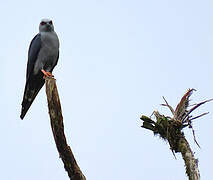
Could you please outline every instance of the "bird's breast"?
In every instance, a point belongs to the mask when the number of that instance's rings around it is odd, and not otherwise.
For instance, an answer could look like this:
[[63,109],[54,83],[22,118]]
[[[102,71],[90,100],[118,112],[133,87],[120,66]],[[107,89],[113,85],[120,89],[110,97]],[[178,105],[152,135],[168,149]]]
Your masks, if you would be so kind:
[[56,63],[58,58],[59,48],[59,41],[57,36],[55,32],[50,32],[46,33],[42,33],[41,36],[41,48],[39,52],[38,56],[34,69],[34,73],[36,74],[39,70],[44,69],[49,71],[49,70],[53,68]]
[[51,52],[51,50],[53,51],[57,51],[59,48],[59,41],[56,33],[54,32],[48,32],[41,34],[41,38],[42,46],[43,47],[50,50]]

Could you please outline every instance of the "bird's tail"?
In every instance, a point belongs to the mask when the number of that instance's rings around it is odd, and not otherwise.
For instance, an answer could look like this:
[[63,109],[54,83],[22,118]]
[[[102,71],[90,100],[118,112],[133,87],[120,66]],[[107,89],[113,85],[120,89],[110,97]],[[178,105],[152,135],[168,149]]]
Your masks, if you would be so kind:
[[29,84],[27,83],[25,87],[24,98],[23,96],[22,106],[20,118],[23,120],[23,119],[25,116],[27,112],[34,100],[40,90],[44,84],[45,83],[39,84],[40,85],[35,88],[34,86],[34,88],[30,88]]
[[32,101],[27,100],[29,99],[24,99],[22,103],[22,106],[20,118],[23,120],[23,119],[25,116],[32,103]]

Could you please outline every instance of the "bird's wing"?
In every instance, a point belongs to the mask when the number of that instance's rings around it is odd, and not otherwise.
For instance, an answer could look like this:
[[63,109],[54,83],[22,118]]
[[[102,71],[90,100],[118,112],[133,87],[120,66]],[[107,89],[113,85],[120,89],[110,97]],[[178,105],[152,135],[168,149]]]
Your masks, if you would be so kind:
[[37,59],[39,52],[41,48],[41,35],[39,34],[37,34],[33,39],[31,42],[28,53],[28,57],[27,70],[27,74],[26,79],[28,80],[30,75],[33,71],[35,63]]
[[50,72],[52,72],[55,66],[57,65],[59,57],[59,50],[58,52],[57,59]]
[[27,73],[25,88],[24,93],[24,95],[22,103],[22,108],[20,117],[21,117],[22,120],[30,107],[36,96],[44,84],[45,81],[44,81],[42,72],[39,71],[38,74],[33,74],[33,71],[35,63],[37,60],[38,55],[41,48],[41,35],[39,34],[37,34],[33,39],[31,42],[30,47],[28,53]]

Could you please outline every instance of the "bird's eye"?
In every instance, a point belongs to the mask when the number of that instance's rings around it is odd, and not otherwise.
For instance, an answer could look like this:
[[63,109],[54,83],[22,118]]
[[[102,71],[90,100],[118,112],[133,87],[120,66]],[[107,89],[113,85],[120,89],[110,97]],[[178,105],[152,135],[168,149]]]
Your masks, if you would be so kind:
[[47,23],[42,21],[40,24],[41,25],[45,25]]
[[52,25],[52,21],[50,21],[49,24]]

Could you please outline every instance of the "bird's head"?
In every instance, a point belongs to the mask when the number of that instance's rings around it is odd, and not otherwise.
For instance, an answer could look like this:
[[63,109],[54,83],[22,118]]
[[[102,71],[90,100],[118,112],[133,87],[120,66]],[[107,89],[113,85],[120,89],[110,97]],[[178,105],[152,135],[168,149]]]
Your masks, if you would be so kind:
[[48,19],[42,19],[39,26],[39,31],[42,32],[49,32],[54,31],[54,28],[52,20]]

